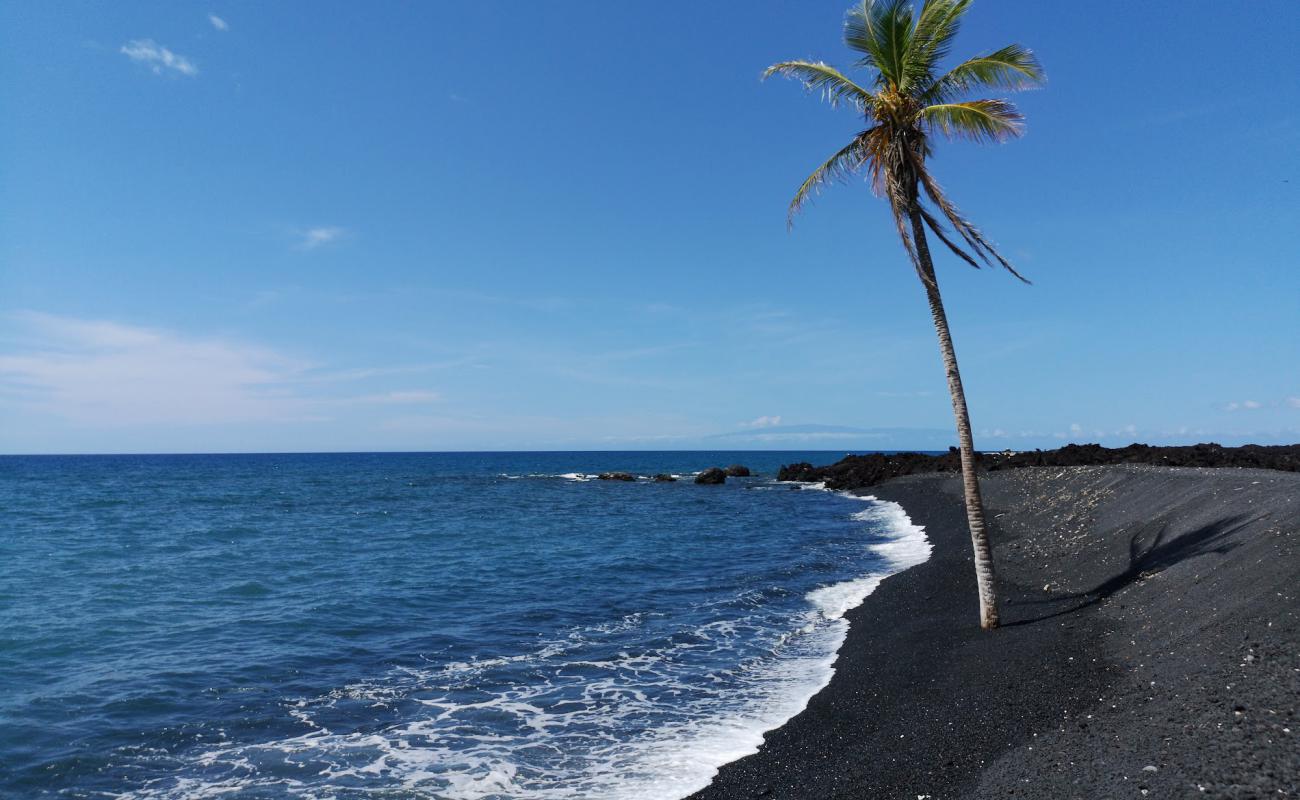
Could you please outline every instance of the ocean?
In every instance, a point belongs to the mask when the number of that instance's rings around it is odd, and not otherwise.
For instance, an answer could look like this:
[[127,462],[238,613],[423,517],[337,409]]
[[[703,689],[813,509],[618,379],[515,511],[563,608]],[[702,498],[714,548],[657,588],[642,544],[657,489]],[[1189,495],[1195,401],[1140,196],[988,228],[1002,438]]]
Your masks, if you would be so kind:
[[[706,785],[718,766],[755,751],[764,733],[796,714],[827,681],[848,627],[842,616],[889,574],[926,559],[930,545],[898,506],[775,481],[781,463],[836,460],[841,452],[491,453],[0,457],[0,798],[359,798],[677,800]],[[715,487],[692,484],[698,469],[743,462],[758,474]],[[608,470],[679,475],[676,483],[598,481],[590,476]]]

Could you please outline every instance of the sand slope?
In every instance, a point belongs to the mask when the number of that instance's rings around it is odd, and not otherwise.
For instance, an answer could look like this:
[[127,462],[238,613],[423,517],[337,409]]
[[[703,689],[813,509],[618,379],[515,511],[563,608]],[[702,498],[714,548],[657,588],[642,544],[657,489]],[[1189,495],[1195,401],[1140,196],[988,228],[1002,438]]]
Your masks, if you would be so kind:
[[1300,475],[1265,470],[1101,466],[1031,468],[990,474],[984,483],[1006,603],[1003,630],[987,635],[977,630],[974,583],[957,479],[952,475],[915,475],[888,481],[870,492],[902,504],[936,544],[932,560],[888,580],[849,618],[852,626],[833,681],[802,714],[769,735],[762,752],[727,766],[699,798],[919,798],[1283,797],[1300,795],[1300,745],[1296,738],[1296,707],[1300,692]]

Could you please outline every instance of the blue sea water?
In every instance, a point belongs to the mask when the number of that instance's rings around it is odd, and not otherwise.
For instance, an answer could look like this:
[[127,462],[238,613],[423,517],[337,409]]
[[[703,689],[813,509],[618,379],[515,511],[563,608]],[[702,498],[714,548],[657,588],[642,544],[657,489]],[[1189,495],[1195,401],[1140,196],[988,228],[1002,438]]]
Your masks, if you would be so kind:
[[[0,467],[0,798],[679,798],[705,785],[719,765],[755,750],[763,733],[796,714],[826,681],[847,627],[841,616],[889,573],[925,559],[929,545],[898,507],[775,482],[780,463],[831,460],[840,453],[700,453],[696,452],[3,457]],[[691,472],[737,461],[762,474],[714,488],[693,485]],[[596,481],[586,475],[612,469],[685,476],[678,483]]]

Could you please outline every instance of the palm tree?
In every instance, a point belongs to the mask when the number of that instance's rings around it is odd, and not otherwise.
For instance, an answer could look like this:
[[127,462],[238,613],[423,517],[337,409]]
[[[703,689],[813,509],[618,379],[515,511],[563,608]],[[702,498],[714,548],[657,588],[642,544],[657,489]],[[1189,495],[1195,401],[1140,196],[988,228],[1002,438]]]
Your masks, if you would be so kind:
[[[966,139],[978,142],[1004,141],[1021,134],[1023,117],[1006,99],[963,99],[971,90],[984,88],[1014,90],[1035,86],[1043,80],[1042,68],[1029,50],[1016,44],[961,62],[946,72],[938,71],[973,0],[924,0],[918,14],[910,0],[864,0],[848,12],[844,34],[846,44],[859,55],[856,66],[869,71],[869,89],[823,62],[787,61],[768,67],[763,76],[782,75],[802,81],[810,91],[820,91],[832,105],[847,104],[863,116],[867,127],[817,169],[797,190],[789,209],[789,222],[819,188],[862,171],[869,175],[876,193],[888,200],[899,237],[925,289],[938,337],[956,421],[966,509],[974,552],[982,628],[997,628],[999,617],[993,561],[985,523],[968,412],[957,361],[927,241],[927,229],[952,252],[973,267],[996,264],[1028,283],[946,196],[928,168],[932,138]],[[945,229],[944,219],[956,236]]]

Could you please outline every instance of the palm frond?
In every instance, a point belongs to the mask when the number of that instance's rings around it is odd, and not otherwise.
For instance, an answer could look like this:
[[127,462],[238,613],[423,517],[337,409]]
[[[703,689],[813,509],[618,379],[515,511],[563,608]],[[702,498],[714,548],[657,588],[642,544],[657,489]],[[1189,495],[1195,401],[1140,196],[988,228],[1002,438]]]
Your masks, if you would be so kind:
[[916,197],[916,181],[908,167],[915,159],[904,139],[895,135],[890,125],[882,125],[872,130],[875,135],[868,137],[868,143],[873,153],[873,177],[877,193],[883,195],[888,201],[898,236],[913,266],[923,283],[933,283],[926,271],[916,242],[909,231],[912,209],[917,206]]
[[995,88],[1011,90],[1022,90],[1040,85],[1046,79],[1041,65],[1032,51],[1015,43],[989,54],[975,57],[959,64],[935,82],[922,98],[926,102],[936,102],[954,99],[969,91],[980,88]]
[[859,65],[873,67],[878,71],[884,84],[901,89],[907,84],[907,62],[913,31],[913,13],[910,0],[861,0],[860,4],[851,9],[846,18],[844,36],[847,46],[862,54]]
[[937,64],[947,56],[960,27],[961,20],[974,0],[926,0],[918,17],[913,35],[913,56],[910,60],[912,86],[929,86]]
[[931,105],[921,110],[920,119],[926,126],[938,131],[950,138],[963,138],[979,142],[998,142],[1021,135],[1023,131],[1023,117],[1011,102],[998,99],[986,99],[963,102]]
[[853,7],[847,12],[844,25],[844,39],[847,46],[861,54],[858,65],[877,69],[883,71],[881,65],[887,62],[887,58],[880,45],[880,34],[876,28],[872,0],[862,0],[861,4]]
[[968,253],[949,238],[940,221],[923,206],[919,211],[925,223],[932,233],[956,255],[976,269],[981,269],[980,264]]
[[946,196],[937,182],[923,165],[914,163],[917,178],[926,195],[945,217],[978,258],[991,265],[996,263],[1026,284],[1032,283],[1017,271],[984,236],[980,230],[974,226]]
[[909,219],[904,207],[891,197],[890,202],[891,211],[899,238],[913,266],[923,283],[929,284],[933,282],[926,273],[915,244],[908,230]]
[[832,156],[815,170],[800,186],[790,204],[787,217],[787,225],[792,227],[794,218],[805,204],[826,185],[847,179],[864,167],[871,158],[871,154],[868,145],[871,129],[860,133],[847,145]]
[[832,106],[845,102],[850,103],[865,112],[874,103],[872,93],[854,82],[835,68],[822,62],[796,61],[788,61],[772,65],[765,70],[762,77],[765,80],[773,75],[788,77],[802,82],[809,91],[819,91]]

